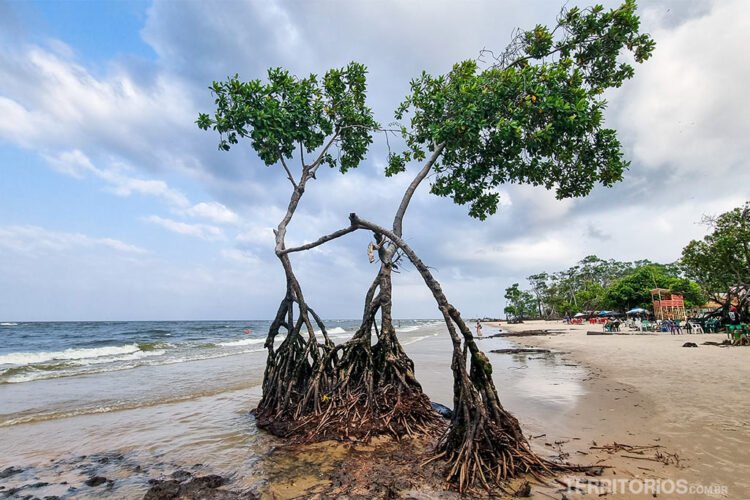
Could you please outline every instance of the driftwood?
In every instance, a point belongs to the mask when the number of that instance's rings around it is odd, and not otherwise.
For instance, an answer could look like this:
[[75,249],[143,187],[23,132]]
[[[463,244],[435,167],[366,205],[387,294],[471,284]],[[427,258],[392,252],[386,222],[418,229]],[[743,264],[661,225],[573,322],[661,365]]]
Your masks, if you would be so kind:
[[[677,453],[671,453],[664,451],[663,446],[659,445],[650,445],[644,446],[623,444],[616,442],[610,445],[598,446],[595,444],[589,448],[595,450],[603,450],[610,454],[620,453],[621,457],[625,458],[650,461],[663,463],[665,465],[674,465],[680,468],[680,459]],[[647,453],[654,453],[653,456],[646,456]],[[621,454],[622,452],[629,453],[630,455]]]
[[722,341],[724,342],[718,343],[720,342],[709,341],[703,342],[702,345],[706,345],[724,347],[728,347],[732,345],[731,341],[727,340]]
[[547,349],[525,348],[511,348],[507,349],[490,350],[491,353],[506,354],[533,353],[551,353],[551,351]]
[[490,338],[520,337],[537,336],[556,335],[564,332],[557,330],[524,330],[526,331],[514,332],[508,332],[500,333],[488,336],[479,337],[475,337],[475,340],[480,340]]

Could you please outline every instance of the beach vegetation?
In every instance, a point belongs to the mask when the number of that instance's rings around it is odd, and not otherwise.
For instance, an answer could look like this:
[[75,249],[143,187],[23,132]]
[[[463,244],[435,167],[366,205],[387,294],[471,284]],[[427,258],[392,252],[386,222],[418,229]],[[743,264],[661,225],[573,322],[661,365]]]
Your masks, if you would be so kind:
[[750,301],[748,295],[750,288],[750,201],[741,206],[716,216],[704,216],[703,221],[711,231],[703,239],[691,241],[682,251],[681,265],[686,275],[697,282],[704,293],[724,309],[725,313],[732,307],[736,308],[742,321],[750,321]]
[[506,288],[504,296],[507,304],[503,312],[509,317],[513,319],[522,321],[531,317],[536,317],[538,313],[537,305],[539,300],[531,292],[519,289],[519,283],[515,283],[510,287]]
[[[344,173],[362,162],[375,132],[393,133],[376,125],[366,104],[365,67],[355,63],[318,77],[297,78],[280,69],[268,71],[268,81],[243,82],[236,76],[212,86],[217,108],[215,115],[200,114],[197,125],[220,132],[219,149],[227,150],[245,137],[266,165],[278,167],[291,182],[292,192],[286,213],[276,230],[276,250],[288,284],[265,345],[269,352],[262,397],[256,412],[259,425],[278,435],[305,440],[368,438],[382,433],[398,437],[441,432],[432,459],[446,461],[445,477],[461,491],[477,486],[489,488],[524,473],[539,476],[574,467],[547,460],[532,452],[518,422],[500,403],[490,364],[457,308],[451,304],[432,272],[403,237],[404,218],[416,189],[429,178],[431,192],[468,207],[468,215],[482,220],[495,213],[500,200],[499,187],[505,184],[528,184],[554,191],[558,198],[585,196],[597,183],[608,187],[619,181],[628,165],[615,131],[604,126],[605,94],[633,76],[635,64],[649,59],[655,42],[641,31],[635,0],[626,0],[615,9],[570,7],[561,11],[554,26],[516,31],[509,46],[499,53],[483,50],[479,58],[456,63],[448,73],[436,76],[424,72],[412,81],[409,93],[394,114],[403,147],[389,151],[385,175],[398,175],[417,163],[417,173],[407,187],[390,225],[381,225],[351,213],[348,226],[295,249],[285,247],[286,231],[306,188],[324,163]],[[351,340],[334,346],[320,317],[312,310],[293,271],[290,254],[311,249],[357,230],[371,231],[370,262],[379,261],[379,270],[365,294],[361,325]],[[452,341],[453,415],[445,429],[414,376],[413,364],[400,345],[391,317],[393,270],[406,259],[420,275],[432,295]],[[274,343],[281,329],[287,333],[277,350]],[[287,164],[294,157],[299,164],[297,173]],[[534,305],[533,297],[524,295],[524,303]]]
[[705,304],[707,299],[699,284],[689,278],[683,268],[678,263],[662,264],[644,260],[629,262],[623,262],[612,259],[605,260],[593,255],[584,258],[580,262],[566,270],[552,273],[538,273],[527,277],[530,287],[529,293],[533,293],[539,304],[540,318],[560,318],[567,313],[571,315],[580,311],[590,311],[609,310],[622,312],[635,308],[651,308],[651,289],[664,288],[683,295],[687,308]]
[[[286,291],[270,327],[265,345],[268,355],[263,385],[263,396],[255,412],[258,426],[280,436],[304,435],[324,439],[348,435],[350,426],[334,419],[325,427],[320,416],[336,402],[330,397],[343,378],[350,380],[359,374],[340,372],[337,361],[339,349],[329,337],[324,323],[305,297],[286,247],[286,233],[309,183],[315,180],[320,168],[326,165],[343,173],[358,166],[365,158],[373,133],[378,127],[366,102],[366,67],[354,62],[342,68],[330,70],[321,78],[313,74],[300,79],[279,68],[269,69],[266,80],[241,81],[237,74],[223,82],[214,82],[211,87],[216,107],[213,116],[201,112],[196,123],[204,130],[212,129],[220,134],[219,149],[227,151],[242,139],[248,139],[252,148],[263,162],[282,171],[292,187],[286,211],[275,230],[275,252],[285,273]],[[277,348],[275,341],[282,332],[286,336]],[[352,435],[358,435],[358,422],[353,421]]]
[[602,299],[603,309],[625,311],[635,308],[642,308],[647,309],[651,307],[652,300],[650,290],[658,288],[667,289],[683,296],[687,308],[698,306],[706,304],[706,298],[697,283],[685,277],[673,266],[669,266],[658,264],[647,264],[636,268],[622,277],[616,280],[604,292]]

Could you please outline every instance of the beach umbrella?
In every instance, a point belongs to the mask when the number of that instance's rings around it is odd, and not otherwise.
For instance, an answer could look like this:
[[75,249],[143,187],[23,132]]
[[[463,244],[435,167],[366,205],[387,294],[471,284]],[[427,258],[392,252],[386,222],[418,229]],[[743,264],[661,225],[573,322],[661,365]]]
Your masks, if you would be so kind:
[[641,314],[649,312],[645,309],[641,308],[634,308],[630,310],[625,314]]
[[612,314],[612,312],[610,311],[603,310],[598,313],[598,316],[607,316]]
[[585,313],[580,312],[582,313],[576,313],[578,314],[574,315],[574,318],[585,317],[586,317],[589,315]]

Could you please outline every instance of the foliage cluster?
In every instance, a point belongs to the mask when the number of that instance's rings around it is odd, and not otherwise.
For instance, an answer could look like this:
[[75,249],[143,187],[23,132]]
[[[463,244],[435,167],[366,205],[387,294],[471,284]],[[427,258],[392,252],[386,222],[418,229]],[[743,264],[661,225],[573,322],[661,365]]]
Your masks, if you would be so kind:
[[[288,71],[277,68],[268,69],[268,83],[257,80],[242,82],[237,74],[223,82],[213,82],[211,89],[215,96],[216,111],[213,118],[201,112],[196,123],[203,131],[211,128],[220,133],[219,149],[227,151],[242,138],[249,138],[253,148],[266,165],[273,165],[292,158],[298,150],[302,155],[324,148],[322,162],[343,172],[355,167],[363,160],[372,141],[371,131],[378,127],[366,102],[366,69],[364,65],[353,62],[343,68],[329,70],[320,81],[316,75],[300,78],[292,76]],[[340,152],[335,158],[324,146],[333,137]]]
[[715,301],[727,307],[731,304],[737,305],[743,319],[748,319],[748,291],[750,287],[750,202],[746,202],[744,205],[714,217],[704,217],[704,221],[712,231],[701,240],[693,240],[683,249],[681,263],[686,275],[700,284],[703,291]]
[[425,73],[411,82],[411,92],[396,111],[398,121],[410,116],[410,126],[402,129],[408,150],[389,157],[388,175],[403,171],[408,161],[424,159],[427,151],[443,148],[442,157],[433,167],[432,193],[449,197],[459,204],[468,204],[470,216],[484,219],[495,212],[499,201],[497,186],[509,183],[529,184],[554,190],[559,199],[587,195],[597,182],[609,187],[621,179],[628,162],[624,160],[621,145],[614,130],[604,127],[603,112],[607,104],[602,95],[606,89],[619,87],[634,74],[634,68],[623,56],[629,51],[636,63],[650,58],[655,43],[648,35],[640,33],[635,1],[627,0],[619,7],[607,12],[599,5],[586,9],[572,8],[562,13],[553,29],[539,25],[532,30],[519,33],[510,47],[487,68],[482,69],[476,60],[458,62],[447,75],[433,76]]
[[[676,264],[661,264],[643,260],[631,262],[622,262],[611,259],[605,260],[595,256],[587,256],[569,269],[553,273],[544,272],[532,275],[527,278],[531,288],[526,292],[523,312],[528,316],[545,317],[557,317],[582,311],[601,310],[611,310],[623,312],[636,307],[648,308],[651,303],[650,290],[656,288],[664,288],[684,294],[687,307],[701,305],[707,301],[698,284],[684,276],[682,269]],[[518,296],[513,290],[519,286],[515,284],[506,290],[506,300],[509,291]],[[532,297],[533,315],[529,311],[529,297]]]

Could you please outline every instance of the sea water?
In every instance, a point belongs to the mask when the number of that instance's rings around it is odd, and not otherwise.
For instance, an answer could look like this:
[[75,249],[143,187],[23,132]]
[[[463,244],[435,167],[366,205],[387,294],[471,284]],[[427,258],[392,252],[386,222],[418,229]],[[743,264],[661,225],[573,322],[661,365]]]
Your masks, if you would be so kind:
[[[266,356],[264,345],[269,321],[193,321],[187,322],[84,322],[4,324],[0,328],[0,471],[11,466],[24,468],[24,472],[0,481],[12,488],[41,481],[50,484],[34,491],[21,490],[18,494],[49,495],[80,498],[101,496],[105,491],[81,485],[93,473],[115,480],[106,493],[109,498],[133,498],[148,490],[148,479],[167,476],[176,469],[188,469],[196,473],[217,473],[232,479],[232,489],[253,488],[278,476],[278,457],[268,458],[281,443],[257,428],[249,411],[258,404]],[[571,408],[581,393],[582,370],[554,356],[488,354],[494,366],[493,376],[504,405],[519,417],[530,432]],[[402,320],[397,330],[402,344],[415,363],[416,375],[430,399],[452,406],[451,343],[444,325],[434,320]],[[337,343],[350,339],[360,322],[352,320],[326,320],[329,337]],[[486,351],[513,346],[504,338],[483,339],[479,347]],[[496,332],[485,328],[485,336]]]

